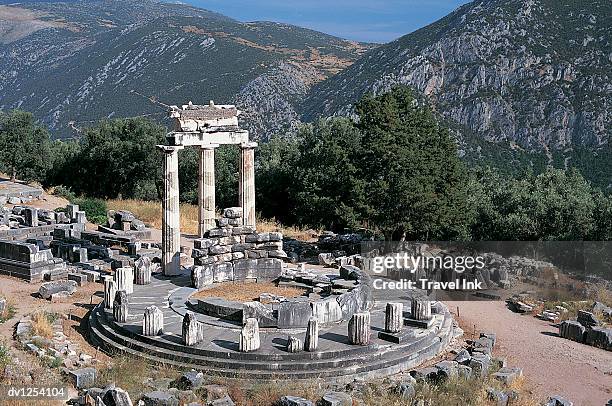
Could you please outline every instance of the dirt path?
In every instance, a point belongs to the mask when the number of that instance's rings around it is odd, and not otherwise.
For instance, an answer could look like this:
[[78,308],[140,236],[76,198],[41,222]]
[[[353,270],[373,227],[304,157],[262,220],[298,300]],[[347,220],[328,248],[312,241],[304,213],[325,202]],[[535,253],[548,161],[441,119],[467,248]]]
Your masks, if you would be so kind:
[[550,395],[561,395],[574,402],[575,406],[602,406],[612,399],[612,352],[599,349],[558,337],[558,328],[549,323],[539,320],[532,316],[516,314],[507,309],[504,302],[480,301],[482,302],[446,302],[453,311],[459,306],[460,317],[466,336],[470,336],[476,324],[476,331],[489,331],[497,333],[496,353],[507,358],[509,365],[522,368],[529,384],[529,388],[540,398],[544,400]]

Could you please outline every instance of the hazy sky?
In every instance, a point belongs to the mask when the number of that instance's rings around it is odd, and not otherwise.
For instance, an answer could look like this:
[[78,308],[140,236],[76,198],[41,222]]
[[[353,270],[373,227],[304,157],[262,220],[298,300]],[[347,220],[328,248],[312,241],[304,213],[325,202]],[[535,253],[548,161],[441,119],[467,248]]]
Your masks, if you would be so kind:
[[446,15],[469,0],[304,0],[182,0],[190,4],[217,12],[242,21],[250,21],[263,20],[289,23],[353,40],[373,42],[387,42],[420,28]]

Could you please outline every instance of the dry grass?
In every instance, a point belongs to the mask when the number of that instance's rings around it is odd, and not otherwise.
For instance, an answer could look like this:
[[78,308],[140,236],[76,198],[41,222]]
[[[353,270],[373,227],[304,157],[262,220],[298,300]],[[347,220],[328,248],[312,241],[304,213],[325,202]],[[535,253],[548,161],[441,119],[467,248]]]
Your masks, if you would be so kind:
[[[136,217],[155,229],[161,229],[162,215],[161,202],[152,201],[130,200],[107,200],[108,210],[126,210],[132,212]],[[180,214],[181,230],[183,233],[195,235],[198,231],[198,207],[194,205],[184,203],[180,205]]]
[[149,364],[141,358],[123,356],[119,355],[113,359],[113,363],[109,368],[98,371],[97,386],[104,387],[109,384],[113,383],[117,386],[125,390],[129,393],[133,400],[143,389],[143,380],[150,375],[151,368]]
[[257,218],[257,230],[260,232],[282,232],[284,237],[286,237],[307,242],[312,241],[316,241],[317,237],[322,233],[322,230],[304,229],[304,228],[285,226],[283,225],[275,219],[265,219]]
[[[131,212],[138,218],[153,228],[160,229],[162,218],[161,203],[156,201],[126,200],[115,200],[107,200],[108,210],[126,210]],[[290,227],[284,226],[275,219],[260,219],[257,220],[257,228],[259,232],[277,231],[282,232],[285,237],[292,238],[303,241],[312,241],[320,232],[320,230],[305,229],[296,227]],[[194,205],[184,203],[180,205],[180,212],[181,232],[187,234],[196,235],[198,231],[198,207]]]
[[53,335],[52,319],[51,315],[46,312],[42,311],[38,311],[31,315],[32,328],[31,331],[33,336],[39,336],[50,339]]
[[[6,298],[6,304],[2,312],[0,312],[0,323],[3,323],[11,319],[14,315],[16,311],[13,302],[8,298]],[[4,296],[0,295],[0,299]]]
[[[582,310],[592,312],[592,307],[594,302],[600,302],[607,306],[612,307],[612,292],[602,285],[603,286],[597,286],[590,290],[588,294],[579,298],[581,300],[548,300],[536,310],[541,311],[545,309],[554,309],[556,305],[565,307],[568,311],[561,314],[560,321],[576,319],[578,311]],[[597,317],[602,321],[604,326],[609,326],[610,324],[609,320],[605,320],[604,316],[602,312],[594,312]]]
[[272,406],[278,404],[278,400],[283,396],[288,395],[300,397],[313,401],[318,400],[323,394],[318,386],[314,384],[298,384],[290,382],[271,382],[273,383],[259,384],[254,386],[243,394],[241,403],[236,403],[242,406],[262,406],[267,405]]
[[209,289],[205,289],[195,294],[193,298],[218,297],[223,298],[227,300],[240,302],[255,301],[259,300],[260,295],[264,293],[268,293],[289,298],[293,298],[301,296],[307,291],[304,289],[295,287],[279,286],[273,283],[269,282],[267,283],[226,283]]

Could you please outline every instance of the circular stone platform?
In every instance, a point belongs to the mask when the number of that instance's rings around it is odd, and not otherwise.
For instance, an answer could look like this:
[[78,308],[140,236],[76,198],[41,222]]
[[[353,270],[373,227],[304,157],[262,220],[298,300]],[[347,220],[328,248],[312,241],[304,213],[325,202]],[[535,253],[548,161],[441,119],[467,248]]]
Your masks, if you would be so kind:
[[[285,349],[289,333],[303,340],[306,329],[260,329],[261,348],[254,352],[244,353],[237,351],[241,325],[236,323],[194,312],[198,321],[204,323],[204,341],[200,344],[190,347],[184,345],[181,334],[183,316],[190,311],[189,299],[197,290],[191,287],[190,275],[185,274],[178,277],[170,278],[155,274],[150,285],[134,285],[134,292],[129,299],[129,319],[127,323],[116,323],[110,311],[104,309],[103,303],[94,308],[89,316],[90,335],[95,344],[109,352],[121,352],[141,357],[153,362],[203,370],[208,374],[240,379],[275,380],[297,380],[323,378],[339,381],[349,381],[357,377],[381,377],[412,368],[437,355],[446,348],[453,336],[453,320],[447,308],[439,302],[434,307],[433,323],[427,329],[405,326],[399,343],[393,343],[377,338],[384,326],[384,309],[387,302],[404,302],[404,309],[410,309],[410,299],[405,292],[374,291],[375,302],[371,312],[371,340],[368,346],[350,345],[347,336],[347,321],[320,327],[318,352],[289,353]],[[164,335],[155,337],[142,336],[142,322],[145,309],[154,305],[164,312]]]

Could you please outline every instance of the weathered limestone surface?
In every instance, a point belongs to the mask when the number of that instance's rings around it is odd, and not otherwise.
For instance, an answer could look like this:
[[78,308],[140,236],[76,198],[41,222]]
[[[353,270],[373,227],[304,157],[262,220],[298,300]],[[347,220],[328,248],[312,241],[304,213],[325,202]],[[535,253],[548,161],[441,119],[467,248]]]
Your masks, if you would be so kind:
[[587,328],[596,326],[600,325],[600,322],[595,315],[591,312],[580,310],[578,311],[577,320],[578,322]]
[[129,267],[125,267],[123,268],[118,268],[115,272],[114,279],[117,285],[117,291],[123,291],[128,295],[133,293],[134,275],[133,268]]
[[298,338],[293,336],[289,336],[287,342],[287,351],[290,353],[295,353],[300,352],[303,350],[303,346],[302,341]]
[[203,341],[204,329],[204,325],[198,321],[193,313],[188,312],[184,315],[182,326],[182,334],[183,342],[188,346],[192,346],[197,344]]
[[127,295],[125,291],[117,291],[113,305],[113,315],[116,322],[121,323],[126,323],[128,319],[129,300]]
[[180,274],[180,223],[179,200],[178,158],[178,151],[183,147],[169,146],[157,146],[163,151],[164,165],[164,190],[162,204],[162,265],[163,271],[166,276],[175,276]]
[[391,333],[396,333],[400,332],[403,326],[403,303],[387,303],[386,307],[385,316],[385,331]]
[[249,352],[258,350],[260,346],[259,326],[256,319],[250,318],[252,319],[247,319],[245,324],[241,331],[239,341],[239,351],[244,352]]
[[245,323],[250,319],[256,319],[259,326],[264,327],[277,327],[278,321],[274,315],[273,309],[259,302],[252,301],[254,302],[247,302],[243,304],[243,323]]
[[585,334],[586,328],[578,322],[574,321],[567,320],[562,322],[559,326],[559,335],[564,338],[579,342],[584,342],[585,338]]
[[113,385],[109,388],[105,389],[104,395],[102,399],[102,405],[131,406],[133,404],[128,393],[124,390]]
[[199,221],[199,235],[202,239],[206,232],[215,227],[215,168],[214,164],[215,158],[215,146],[200,147],[199,173],[198,180]]
[[431,311],[431,302],[429,301],[415,298],[412,300],[411,311],[411,317],[415,320],[425,321],[426,320],[430,320],[432,316]]
[[54,258],[51,249],[40,249],[39,246],[21,241],[15,241],[3,240],[0,236],[0,274],[5,274],[25,279],[31,282],[38,282],[43,280],[45,274],[49,274],[57,272],[62,272],[66,270],[66,263],[60,258]]
[[117,285],[115,281],[110,276],[106,276],[104,280],[104,300],[105,304],[104,305],[106,309],[112,309],[116,294],[117,290]]
[[353,406],[353,401],[351,396],[346,393],[342,392],[330,392],[325,394],[322,398],[319,403],[322,406]]
[[24,211],[25,217],[25,222],[26,226],[33,227],[38,227],[39,224],[38,219],[38,209],[33,207],[26,207]]
[[612,328],[594,327],[588,330],[586,336],[586,343],[589,345],[604,349],[605,350],[612,351]]
[[77,286],[77,282],[68,280],[70,281],[58,281],[43,283],[39,289],[39,293],[42,298],[47,299],[51,299],[54,295],[69,296],[73,294],[76,290]]
[[304,345],[304,349],[309,352],[315,352],[318,347],[318,340],[319,332],[318,319],[313,317],[309,319],[307,327],[305,340]]
[[361,312],[359,313],[355,313],[350,320],[348,326],[348,336],[350,344],[361,345],[368,345],[370,340],[371,331],[370,330],[370,312]]
[[164,318],[163,312],[159,308],[155,306],[151,306],[145,309],[143,321],[143,335],[148,336],[155,336],[163,334]]
[[151,276],[154,265],[149,257],[140,257],[135,263],[135,283],[138,285],[147,285],[151,283]]
[[312,311],[312,315],[317,318],[320,323],[325,324],[336,322],[342,320],[343,316],[342,310],[336,298],[331,296],[330,298],[314,302],[311,303]]
[[239,172],[239,201],[243,211],[243,215],[242,216],[244,225],[255,226],[255,189],[254,166],[254,150],[257,145],[256,143],[246,143],[241,145]]

